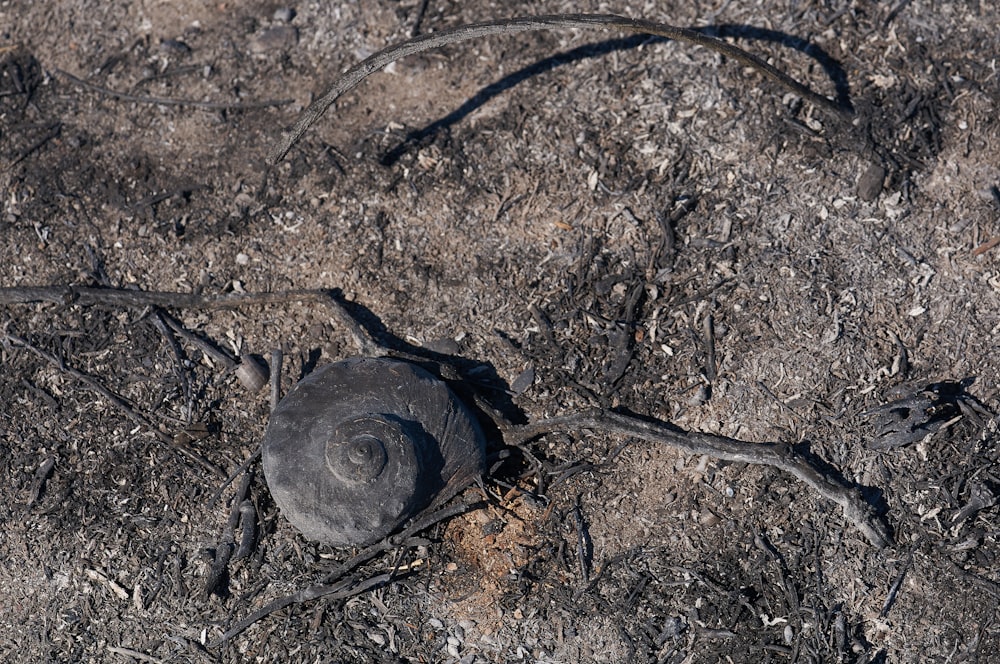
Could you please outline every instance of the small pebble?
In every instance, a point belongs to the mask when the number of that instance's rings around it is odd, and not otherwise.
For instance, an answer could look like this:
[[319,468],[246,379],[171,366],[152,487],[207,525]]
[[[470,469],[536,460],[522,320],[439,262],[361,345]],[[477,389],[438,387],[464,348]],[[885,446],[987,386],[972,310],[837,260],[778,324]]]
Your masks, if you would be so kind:
[[533,367],[530,366],[520,373],[514,380],[511,385],[511,390],[516,395],[521,395],[531,387],[535,379],[535,372]]
[[858,196],[864,201],[870,202],[876,199],[882,191],[886,173],[885,169],[879,162],[871,162],[868,167],[859,179],[857,187]]
[[684,621],[679,617],[671,617],[666,622],[660,636],[664,640],[668,638],[676,638],[683,634],[687,627]]
[[165,39],[160,42],[160,47],[161,51],[169,53],[182,54],[190,53],[191,49],[185,42],[175,39]]
[[283,7],[275,10],[272,17],[274,21],[287,23],[292,21],[296,14],[295,10],[290,7]]
[[708,527],[712,527],[718,525],[721,521],[720,517],[709,511],[707,511],[700,515],[699,521],[701,525]]
[[261,54],[269,52],[290,50],[298,44],[298,31],[295,27],[287,25],[280,25],[261,30],[254,35],[250,43],[250,50],[255,53]]

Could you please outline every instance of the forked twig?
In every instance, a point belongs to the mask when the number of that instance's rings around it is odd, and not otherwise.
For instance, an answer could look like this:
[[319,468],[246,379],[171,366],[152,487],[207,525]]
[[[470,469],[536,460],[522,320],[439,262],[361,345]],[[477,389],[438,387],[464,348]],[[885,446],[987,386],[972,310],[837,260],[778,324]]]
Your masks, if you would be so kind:
[[593,429],[632,436],[649,441],[667,444],[690,454],[701,454],[722,460],[774,467],[790,474],[813,489],[822,497],[839,505],[843,510],[845,517],[874,545],[881,548],[891,545],[892,540],[889,525],[864,499],[857,489],[846,485],[823,473],[791,446],[783,443],[753,443],[705,433],[683,431],[664,422],[650,421],[602,409],[594,409],[579,413],[549,418],[539,422],[510,428],[504,435],[507,443],[518,445],[545,433],[557,431]]
[[443,46],[489,36],[565,28],[600,29],[616,29],[631,33],[652,35],[689,43],[707,48],[733,59],[760,72],[767,77],[813,103],[843,117],[852,117],[852,111],[835,101],[815,92],[756,56],[732,44],[706,35],[698,31],[640,19],[635,19],[609,14],[565,14],[505,19],[476,23],[418,36],[375,53],[353,67],[325,90],[321,97],[303,111],[290,131],[271,148],[266,160],[269,167],[275,165],[340,96],[354,88],[368,76],[400,58]]
[[127,289],[75,286],[64,286],[0,288],[0,305],[48,302],[60,304],[99,305],[141,307],[226,309],[293,302],[314,302],[327,306],[336,318],[350,332],[362,355],[381,356],[388,353],[350,314],[341,301],[338,291],[331,289],[295,290],[273,292],[210,294],[146,291]]
[[135,95],[116,91],[90,83],[64,71],[56,69],[56,73],[78,86],[111,98],[138,103],[151,104],[165,106],[183,106],[211,110],[248,110],[285,105],[291,103],[291,99],[257,101],[258,102],[211,102],[194,100]]
[[[414,545],[413,536],[429,527],[458,515],[485,506],[483,501],[463,502],[424,515],[399,534],[390,536],[363,549],[357,554],[325,576],[322,583],[305,588],[295,593],[277,598],[235,624],[208,647],[216,647],[222,645],[244,631],[253,624],[274,613],[294,604],[299,604],[323,597],[341,599],[353,596],[389,582],[396,576],[394,572],[384,573],[361,582],[345,577],[351,572],[384,552],[397,548],[407,548]],[[426,543],[425,539],[418,543]]]
[[255,623],[268,616],[289,606],[325,597],[333,600],[351,597],[388,583],[393,577],[393,573],[384,573],[357,583],[355,579],[348,579],[332,584],[324,584],[308,587],[290,595],[279,597],[245,618],[228,630],[216,640],[207,645],[212,648],[222,645],[241,633]]
[[8,332],[0,340],[5,345],[23,348],[54,366],[61,372],[83,383],[103,397],[127,417],[145,429],[152,432],[158,441],[179,451],[214,474],[224,477],[225,475],[221,470],[183,442],[174,439],[158,429],[146,416],[138,412],[122,397],[109,389],[96,379],[66,364],[62,359],[39,348],[23,338]]

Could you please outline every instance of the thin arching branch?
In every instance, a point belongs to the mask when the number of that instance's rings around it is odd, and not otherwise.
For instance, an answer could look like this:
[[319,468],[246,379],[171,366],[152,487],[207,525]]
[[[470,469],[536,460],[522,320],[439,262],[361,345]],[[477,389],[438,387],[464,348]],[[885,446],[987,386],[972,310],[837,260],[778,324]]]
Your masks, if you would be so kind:
[[704,47],[729,57],[760,72],[767,77],[813,103],[842,117],[852,117],[851,110],[802,84],[756,56],[732,44],[706,35],[698,31],[645,20],[606,14],[592,15],[566,14],[506,19],[472,24],[418,36],[375,53],[353,67],[325,90],[321,96],[302,112],[292,129],[275,144],[267,155],[267,165],[272,166],[282,160],[289,150],[340,96],[354,88],[368,76],[400,58],[443,46],[490,36],[553,29],[608,29],[663,37]]

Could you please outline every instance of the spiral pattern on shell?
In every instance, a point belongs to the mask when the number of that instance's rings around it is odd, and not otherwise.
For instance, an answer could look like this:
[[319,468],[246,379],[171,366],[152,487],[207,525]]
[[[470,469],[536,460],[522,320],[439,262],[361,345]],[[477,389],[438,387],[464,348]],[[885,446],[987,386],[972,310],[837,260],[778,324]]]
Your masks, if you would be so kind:
[[298,383],[272,414],[263,446],[263,466],[270,492],[284,515],[306,538],[338,546],[363,545],[388,535],[429,504],[447,488],[461,486],[482,472],[484,461],[484,437],[474,417],[444,383],[414,364],[385,358],[355,358],[326,365]]

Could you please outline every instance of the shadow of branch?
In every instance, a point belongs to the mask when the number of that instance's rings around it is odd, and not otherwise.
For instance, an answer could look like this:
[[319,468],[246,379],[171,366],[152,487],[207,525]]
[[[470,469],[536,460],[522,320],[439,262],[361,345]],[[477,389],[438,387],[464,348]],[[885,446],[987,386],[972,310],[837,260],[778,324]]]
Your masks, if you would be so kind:
[[[410,132],[401,142],[379,158],[382,165],[391,166],[409,151],[423,144],[429,139],[457,124],[491,100],[527,80],[562,66],[585,60],[604,56],[614,52],[630,50],[646,44],[664,43],[670,40],[660,37],[641,34],[591,43],[540,60],[516,71],[484,87],[453,111],[423,127]],[[833,83],[836,103],[845,110],[853,111],[847,74],[841,64],[821,47],[803,38],[779,31],[744,25],[725,24],[696,28],[697,32],[714,37],[730,37],[774,43],[800,52],[816,61]]]

